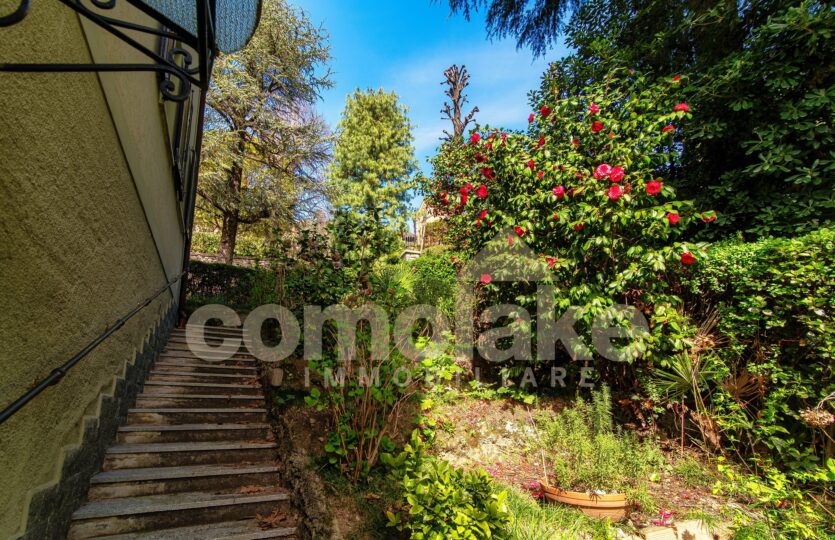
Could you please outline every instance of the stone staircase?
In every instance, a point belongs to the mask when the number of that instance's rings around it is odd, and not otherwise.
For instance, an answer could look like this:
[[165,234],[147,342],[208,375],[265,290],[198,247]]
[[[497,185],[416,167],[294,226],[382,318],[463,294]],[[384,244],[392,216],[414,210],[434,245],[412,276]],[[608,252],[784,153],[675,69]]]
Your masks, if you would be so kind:
[[[128,411],[127,425],[120,427],[115,444],[108,448],[101,470],[92,479],[87,502],[74,513],[68,535],[69,540],[93,538],[120,539],[239,539],[296,538],[295,515],[288,492],[280,488],[276,447],[270,427],[254,358],[243,352],[224,362],[206,362],[196,357],[187,347],[184,331],[175,329],[149,376],[134,408]],[[213,327],[206,329],[206,339],[210,344],[228,336],[242,336],[239,328]]]

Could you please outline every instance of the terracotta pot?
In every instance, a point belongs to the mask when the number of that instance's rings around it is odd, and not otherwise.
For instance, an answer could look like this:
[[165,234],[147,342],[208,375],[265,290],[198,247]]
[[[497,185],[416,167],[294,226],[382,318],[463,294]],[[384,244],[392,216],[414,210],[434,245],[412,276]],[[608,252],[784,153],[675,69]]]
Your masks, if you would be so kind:
[[614,521],[619,521],[625,518],[630,505],[624,494],[616,494],[598,495],[591,493],[561,490],[541,481],[541,488],[543,493],[548,500],[559,502],[567,505],[576,507],[583,511],[586,515],[597,518],[608,518]]

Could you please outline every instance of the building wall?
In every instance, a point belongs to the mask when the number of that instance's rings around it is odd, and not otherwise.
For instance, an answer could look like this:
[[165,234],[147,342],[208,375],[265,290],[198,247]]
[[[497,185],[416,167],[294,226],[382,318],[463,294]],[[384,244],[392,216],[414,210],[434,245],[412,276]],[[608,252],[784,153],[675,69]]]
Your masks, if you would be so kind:
[[[0,74],[0,364],[0,408],[4,407],[61,364],[180,271],[183,251],[182,208],[175,194],[163,112],[155,73],[106,74],[80,73],[46,74]],[[159,297],[74,368],[62,382],[48,389],[0,427],[0,538],[33,537],[58,537],[69,508],[80,505],[79,486],[100,461],[100,449],[115,429],[114,416],[125,409],[126,386],[136,385],[174,319],[178,288]],[[82,23],[74,12],[58,2],[35,1],[25,21],[0,30],[0,62],[66,62],[145,61],[143,57],[104,35],[102,30]],[[15,2],[0,0],[0,13],[8,13]],[[76,470],[74,478],[66,478],[69,463]]]

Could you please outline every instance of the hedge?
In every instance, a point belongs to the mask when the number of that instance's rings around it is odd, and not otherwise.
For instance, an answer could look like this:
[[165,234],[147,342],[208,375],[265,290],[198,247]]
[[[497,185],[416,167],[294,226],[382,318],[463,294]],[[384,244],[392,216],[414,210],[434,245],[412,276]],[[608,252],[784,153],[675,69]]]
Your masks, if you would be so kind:
[[799,412],[814,407],[835,389],[835,323],[835,267],[831,263],[835,246],[835,230],[823,229],[795,239],[766,239],[752,243],[734,241],[715,244],[684,280],[685,304],[702,318],[713,309],[718,310],[719,320],[714,331],[717,338],[716,351],[729,370],[730,376],[714,396],[719,422],[727,437],[749,446],[752,451],[764,443],[781,460],[794,464],[808,464],[819,459],[826,439],[802,422]]

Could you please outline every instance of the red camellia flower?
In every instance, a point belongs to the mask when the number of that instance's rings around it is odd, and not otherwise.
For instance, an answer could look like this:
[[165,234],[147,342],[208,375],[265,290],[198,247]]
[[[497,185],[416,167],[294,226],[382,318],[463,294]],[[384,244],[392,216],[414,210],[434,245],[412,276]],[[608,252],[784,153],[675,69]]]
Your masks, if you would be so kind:
[[675,132],[675,127],[672,125],[668,125],[663,128],[662,129],[662,133],[669,133],[671,134]]
[[443,192],[441,195],[441,197],[443,205],[448,205],[449,203],[448,198],[448,194],[447,192]]
[[549,267],[553,268],[557,261],[558,260],[554,257],[546,257],[546,261]]
[[495,180],[495,173],[493,169],[488,167],[483,167],[481,170],[482,175],[488,180]]
[[482,199],[486,198],[488,194],[488,190],[486,186],[482,183],[478,188],[476,192],[477,197],[481,199]]
[[672,212],[671,212],[667,214],[668,221],[671,225],[675,225],[679,222],[680,218],[679,214]]
[[659,180],[652,180],[646,184],[646,190],[647,194],[654,195],[658,194],[661,190],[662,184]]
[[604,127],[604,126],[603,122],[598,120],[599,121],[595,121],[592,125],[591,130],[596,133],[601,131]]
[[547,118],[552,113],[552,109],[549,107],[545,105],[543,105],[540,109],[540,114],[543,118]]
[[535,168],[535,163],[533,160],[529,160],[527,163],[527,165],[530,169],[532,172]]
[[578,139],[574,139],[573,138],[572,143],[575,147],[580,145],[580,141]]
[[595,168],[594,173],[594,177],[599,180],[603,179],[609,176],[612,172],[612,167],[608,164],[604,163]]
[[479,133],[473,133],[470,140],[473,145],[477,144],[480,140],[481,138]]
[[522,237],[528,231],[519,226],[514,226],[514,230],[517,236]]
[[492,280],[492,278],[490,274],[483,274],[480,279],[480,282],[485,285],[490,284]]
[[677,112],[683,111],[684,112],[689,112],[689,106],[687,103],[681,102],[683,103],[679,103],[674,106],[674,111]]
[[615,201],[619,199],[623,194],[623,188],[619,185],[613,185],[608,189],[607,195],[610,200]]
[[553,195],[558,199],[563,199],[565,195],[565,188],[561,185],[557,185],[559,186],[554,186],[552,190]]
[[484,156],[479,152],[478,151],[475,155],[475,158],[478,163],[482,163],[486,161],[487,158]]
[[528,122],[531,123],[535,120],[535,114],[531,113],[528,118]]
[[713,214],[702,218],[703,222],[708,223],[712,222],[716,220],[716,216],[717,215]]
[[541,136],[539,139],[538,144],[538,148],[542,148],[545,145],[546,141],[544,136]]
[[676,74],[673,78],[673,82],[678,83],[680,80],[680,75]]
[[542,177],[543,179],[544,173],[543,171],[539,171],[537,174],[539,180],[540,179],[541,181]]
[[620,182],[625,176],[625,172],[623,168],[618,166],[613,167],[609,176],[610,181],[616,183]]
[[566,193],[569,197],[573,197],[576,190],[576,188],[570,188]]
[[574,230],[580,232],[578,231],[582,231],[584,229],[585,225],[584,223],[579,223],[573,226]]
[[686,265],[690,265],[696,262],[696,258],[689,252],[684,252],[681,256],[681,262]]
[[552,220],[557,221],[559,220],[559,218],[558,214],[554,213],[552,216]]
[[487,142],[485,146],[488,150],[493,150],[493,147],[492,142]]
[[465,188],[469,191],[473,190],[474,188],[474,186],[470,183],[468,182],[465,186]]
[[594,103],[593,103],[589,106],[589,110],[590,114],[594,115],[598,113],[599,111],[600,110],[598,105]]

